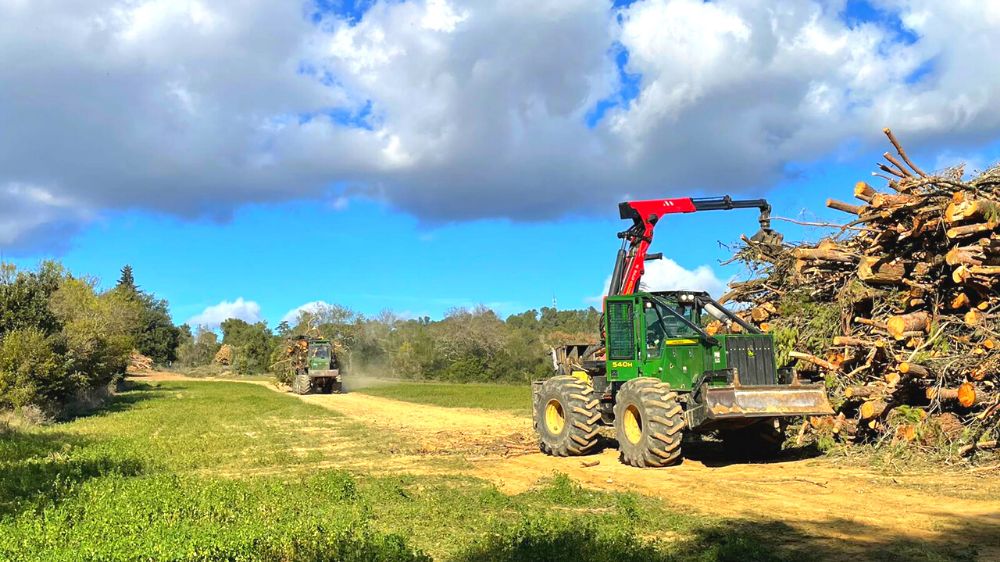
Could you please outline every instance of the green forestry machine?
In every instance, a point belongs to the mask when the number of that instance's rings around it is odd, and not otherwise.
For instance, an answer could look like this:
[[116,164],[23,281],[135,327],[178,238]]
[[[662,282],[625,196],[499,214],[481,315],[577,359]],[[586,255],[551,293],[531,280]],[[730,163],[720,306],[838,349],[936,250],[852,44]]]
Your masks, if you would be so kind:
[[[747,457],[765,457],[781,450],[783,421],[790,417],[833,414],[823,384],[802,384],[794,371],[776,366],[773,336],[762,332],[701,291],[642,292],[638,289],[646,261],[662,258],[662,254],[647,254],[656,223],[664,214],[747,208],[759,208],[761,229],[751,240],[779,247],[783,238],[770,228],[770,205],[763,199],[741,201],[727,197],[624,202],[619,205],[621,218],[633,220],[632,226],[617,235],[622,239],[603,309],[600,345],[569,345],[553,350],[553,365],[558,375],[533,383],[533,419],[543,453],[558,456],[586,455],[597,447],[601,426],[614,426],[622,462],[637,467],[661,467],[680,463],[683,435],[718,432],[727,448]],[[709,318],[733,329],[710,332],[702,326]]]
[[285,352],[293,372],[292,391],[297,394],[308,394],[312,392],[327,393],[342,392],[343,387],[342,378],[336,354],[330,341],[325,339],[302,336],[298,336],[287,342]]

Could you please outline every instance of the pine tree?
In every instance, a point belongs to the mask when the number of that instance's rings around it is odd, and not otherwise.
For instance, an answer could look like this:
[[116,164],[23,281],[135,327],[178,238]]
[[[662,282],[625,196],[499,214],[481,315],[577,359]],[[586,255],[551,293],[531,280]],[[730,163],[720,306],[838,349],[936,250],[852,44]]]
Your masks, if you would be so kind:
[[126,291],[132,294],[138,294],[138,288],[135,283],[132,267],[127,264],[121,268],[121,274],[116,288]]

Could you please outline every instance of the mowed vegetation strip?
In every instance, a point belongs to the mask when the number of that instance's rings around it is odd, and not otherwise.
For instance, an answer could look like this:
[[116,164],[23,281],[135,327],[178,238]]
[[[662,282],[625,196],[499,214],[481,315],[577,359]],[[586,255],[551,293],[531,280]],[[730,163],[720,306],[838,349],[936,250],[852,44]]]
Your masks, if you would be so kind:
[[500,384],[399,382],[361,388],[351,391],[370,395],[404,401],[452,408],[457,407],[516,411],[528,413],[531,408],[531,389],[529,385],[504,385]]

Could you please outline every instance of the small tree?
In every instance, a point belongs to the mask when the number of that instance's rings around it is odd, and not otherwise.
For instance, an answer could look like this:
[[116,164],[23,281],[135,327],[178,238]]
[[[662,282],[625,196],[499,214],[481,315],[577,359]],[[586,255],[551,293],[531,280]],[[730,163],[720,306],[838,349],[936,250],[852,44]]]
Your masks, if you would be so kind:
[[220,326],[223,332],[223,344],[231,345],[234,351],[233,364],[233,369],[240,374],[253,374],[265,372],[268,368],[274,344],[272,334],[264,322],[252,324],[240,319],[226,319]]
[[138,304],[141,310],[140,317],[134,336],[136,348],[140,353],[151,358],[156,364],[167,364],[177,359],[177,349],[180,344],[180,332],[170,317],[167,301],[157,298],[152,294],[140,290],[136,284],[132,267],[127,264],[122,268],[119,280],[114,289],[117,294]]

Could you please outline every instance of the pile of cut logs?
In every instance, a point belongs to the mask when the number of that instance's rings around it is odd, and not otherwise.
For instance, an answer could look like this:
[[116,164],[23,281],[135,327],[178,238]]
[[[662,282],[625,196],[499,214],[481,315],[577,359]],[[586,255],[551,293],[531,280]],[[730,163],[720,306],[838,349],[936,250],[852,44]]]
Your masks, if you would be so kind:
[[152,370],[153,366],[153,360],[147,356],[143,355],[137,350],[134,350],[130,352],[129,362],[126,369],[126,373],[144,373]]
[[1000,225],[1000,166],[965,180],[962,166],[930,175],[913,163],[889,129],[884,130],[896,153],[886,152],[876,175],[884,180],[885,188],[877,189],[868,182],[858,182],[852,193],[858,204],[829,199],[826,206],[850,215],[836,234],[815,244],[787,245],[778,250],[745,239],[734,258],[750,267],[751,279],[733,285],[723,300],[746,303],[746,319],[775,335],[781,357],[796,362],[799,370],[827,380],[840,416],[812,421],[812,430],[833,432],[845,440],[868,442],[915,442],[930,446],[947,446],[964,455],[995,447],[1000,425]]
[[228,344],[222,344],[213,359],[214,363],[224,366],[231,366],[233,359],[233,347]]

